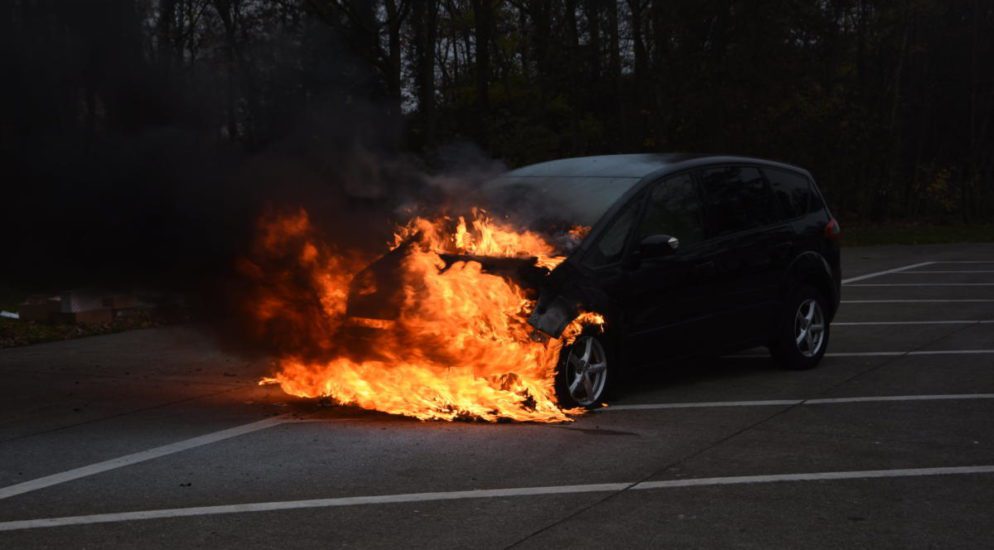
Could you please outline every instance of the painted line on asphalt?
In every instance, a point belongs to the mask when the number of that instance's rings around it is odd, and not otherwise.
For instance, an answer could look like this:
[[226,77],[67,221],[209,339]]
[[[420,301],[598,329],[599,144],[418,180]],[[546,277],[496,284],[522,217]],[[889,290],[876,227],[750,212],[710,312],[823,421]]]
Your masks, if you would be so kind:
[[993,324],[994,320],[931,320],[929,321],[876,321],[854,322],[831,322],[832,327],[866,326],[917,325],[960,325],[983,324]]
[[272,427],[290,421],[286,414],[203,435],[189,439],[73,469],[0,488],[0,500],[116,469],[151,460]]
[[903,271],[897,273],[904,274],[911,274],[915,275],[920,274],[985,274],[994,273],[994,270],[917,270],[913,271]]
[[593,410],[599,413],[606,412],[621,411],[644,410],[673,409],[704,408],[739,407],[774,406],[790,406],[802,404],[805,400],[797,399],[781,399],[779,400],[733,401],[695,402],[653,403],[645,404],[613,405]]
[[[994,354],[994,349],[970,349],[968,350],[926,350],[904,351],[881,351],[859,352],[843,352],[827,353],[823,355],[826,357],[871,357],[924,356],[947,355],[975,355]],[[725,358],[742,359],[768,358],[771,356],[767,353],[743,353],[722,356]]]
[[931,262],[929,263],[940,264],[983,264],[994,263],[994,260],[951,260],[949,261],[941,260]]
[[984,466],[950,467],[906,469],[878,470],[831,472],[724,477],[642,482],[631,488],[637,490],[662,489],[666,488],[765,483],[778,482],[815,481],[891,478],[949,475],[981,474],[994,473],[994,466],[986,465]]
[[633,486],[635,482],[596,484],[457,491],[346,497],[289,501],[261,502],[238,504],[152,510],[0,522],[0,532],[27,529],[156,519],[254,512],[262,512],[366,505],[490,498],[501,498],[526,496],[610,492],[618,492]]
[[985,298],[981,299],[887,299],[877,300],[873,299],[869,300],[842,300],[841,304],[883,304],[887,303],[891,304],[914,303],[993,303],[994,299],[988,299]]
[[994,394],[937,394],[931,395],[864,396],[858,397],[824,398],[810,399],[795,399],[740,401],[654,403],[608,406],[594,411],[598,412],[680,409],[697,408],[746,407],[781,406],[812,405],[851,403],[954,400],[983,400],[994,399]]
[[901,267],[883,271],[866,274],[841,280],[842,285],[888,274],[900,272],[925,266],[934,264],[936,262],[924,262]]
[[802,473],[682,479],[654,481],[535,487],[346,497],[289,501],[258,502],[238,504],[152,510],[21,520],[0,522],[0,531],[7,531],[158,519],[244,513],[420,502],[592,493],[616,493],[628,490],[655,490],[675,488],[757,484],[789,482],[849,480],[936,476],[994,474],[994,465],[972,466]]
[[836,398],[822,398],[806,400],[803,404],[808,405],[850,403],[877,402],[925,401],[948,400],[978,400],[994,399],[994,394],[939,394],[935,395],[911,395],[889,396],[848,397]]
[[851,287],[981,287],[994,286],[994,283],[862,283],[849,285]]

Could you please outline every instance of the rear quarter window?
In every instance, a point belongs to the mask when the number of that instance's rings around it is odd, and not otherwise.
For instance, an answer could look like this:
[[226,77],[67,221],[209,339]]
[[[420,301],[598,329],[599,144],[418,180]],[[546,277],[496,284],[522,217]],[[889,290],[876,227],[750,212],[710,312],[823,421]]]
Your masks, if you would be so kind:
[[777,203],[785,219],[792,219],[820,209],[824,206],[820,199],[813,189],[811,181],[805,176],[795,172],[773,168],[764,168],[763,170],[769,182]]

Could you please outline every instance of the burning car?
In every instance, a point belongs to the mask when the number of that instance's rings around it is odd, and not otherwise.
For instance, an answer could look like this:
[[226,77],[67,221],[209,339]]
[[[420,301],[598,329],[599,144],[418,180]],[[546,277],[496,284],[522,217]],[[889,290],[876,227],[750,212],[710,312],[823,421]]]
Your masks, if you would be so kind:
[[[395,348],[405,346],[406,335],[385,348],[376,340],[402,322],[412,327],[412,313],[424,306],[418,294],[432,294],[433,274],[457,270],[471,274],[470,285],[479,284],[481,274],[505,281],[513,293],[503,291],[475,295],[473,306],[458,303],[441,316],[460,315],[458,307],[487,308],[491,299],[497,316],[526,317],[533,340],[565,338],[564,346],[551,349],[544,360],[554,369],[554,392],[562,407],[593,407],[601,404],[609,383],[625,370],[679,356],[723,353],[756,346],[769,346],[776,360],[789,369],[813,368],[824,355],[840,293],[839,228],[809,173],[796,167],[755,158],[643,154],[587,157],[552,161],[513,170],[482,186],[475,202],[486,206],[487,214],[447,220],[449,231],[440,230],[443,223],[420,220],[399,232],[393,249],[357,273],[349,284],[343,330],[358,340],[368,339],[374,344],[360,348],[365,361],[386,349],[375,361],[398,361]],[[491,318],[474,329],[472,335],[444,332],[450,325],[419,321],[416,347],[424,361],[459,362],[452,352],[472,354],[470,348],[438,344],[438,358],[425,345],[425,334],[436,334],[438,341],[468,337],[499,343],[487,352],[496,358],[507,341],[490,333],[496,325],[513,321]],[[431,251],[425,266],[410,268],[412,253]],[[435,301],[445,301],[448,287],[435,291]],[[475,309],[472,320],[490,314]],[[526,228],[521,231],[500,231],[501,227]]]

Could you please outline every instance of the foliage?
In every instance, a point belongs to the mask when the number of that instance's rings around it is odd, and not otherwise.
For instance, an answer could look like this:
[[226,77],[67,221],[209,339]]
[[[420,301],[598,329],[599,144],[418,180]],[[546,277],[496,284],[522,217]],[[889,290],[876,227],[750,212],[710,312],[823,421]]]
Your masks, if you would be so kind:
[[[23,141],[48,135],[73,136],[63,146],[84,151],[103,136],[174,126],[194,132],[202,143],[230,146],[249,152],[273,149],[327,105],[369,104],[381,117],[365,126],[351,121],[342,131],[365,146],[412,151],[429,160],[438,146],[467,139],[512,166],[558,157],[603,153],[653,151],[728,152],[776,158],[811,168],[842,219],[931,219],[974,223],[991,217],[994,206],[994,3],[977,0],[784,0],[776,2],[735,2],[728,0],[244,0],[10,0],[0,20],[5,50],[20,52],[7,67],[17,81],[38,84],[4,90],[5,134]],[[404,133],[371,131],[369,127],[394,126],[391,118],[404,120]],[[26,141],[4,148],[13,158]]]

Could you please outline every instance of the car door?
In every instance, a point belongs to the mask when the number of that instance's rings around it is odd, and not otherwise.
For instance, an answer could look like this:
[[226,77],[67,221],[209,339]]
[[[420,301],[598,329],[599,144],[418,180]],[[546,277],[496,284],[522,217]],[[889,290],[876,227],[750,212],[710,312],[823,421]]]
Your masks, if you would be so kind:
[[[712,251],[704,243],[702,208],[695,181],[689,172],[670,176],[650,186],[622,268],[625,274],[625,287],[615,291],[620,294],[626,328],[625,344],[630,362],[651,363],[663,358],[693,353],[701,349],[711,311],[707,306],[713,291]],[[651,257],[643,254],[639,246],[647,237],[665,235],[677,238],[680,244],[670,255]]]
[[705,235],[714,251],[715,289],[713,306],[716,312],[711,329],[715,335],[715,345],[734,347],[747,343],[758,343],[767,337],[769,322],[775,310],[771,305],[773,260],[781,244],[781,235],[769,229],[777,221],[773,198],[765,179],[756,167],[728,165],[700,169],[699,175],[704,205]]

